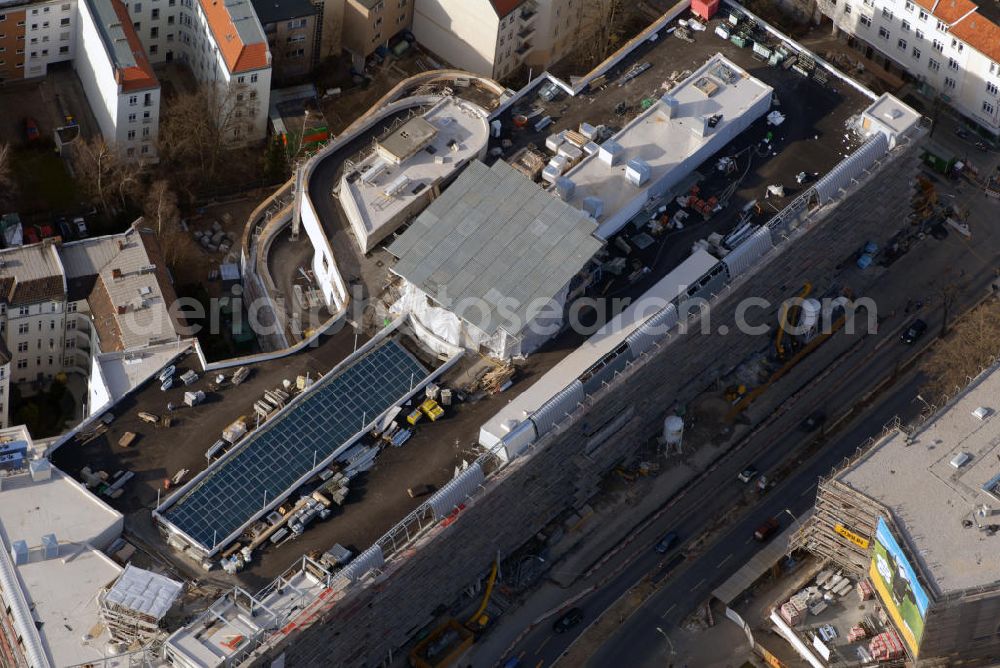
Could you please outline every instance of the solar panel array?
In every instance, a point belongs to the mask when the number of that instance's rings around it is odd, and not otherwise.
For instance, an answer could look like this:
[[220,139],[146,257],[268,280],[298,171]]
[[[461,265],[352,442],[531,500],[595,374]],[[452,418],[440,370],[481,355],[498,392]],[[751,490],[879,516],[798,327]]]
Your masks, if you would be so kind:
[[237,453],[203,478],[196,486],[164,512],[165,519],[205,547],[210,547],[241,527],[267,503],[284,496],[292,485],[321,461],[350,440],[362,427],[363,420],[369,422],[402,399],[411,390],[411,383],[419,383],[427,372],[397,341],[390,341],[374,349],[340,373],[322,380],[296,407],[263,426],[259,432],[248,437]]

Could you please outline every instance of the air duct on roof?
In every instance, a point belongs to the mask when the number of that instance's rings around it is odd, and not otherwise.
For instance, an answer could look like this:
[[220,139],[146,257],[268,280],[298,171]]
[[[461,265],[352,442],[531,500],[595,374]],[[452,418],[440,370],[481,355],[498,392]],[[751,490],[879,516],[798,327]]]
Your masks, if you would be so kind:
[[26,541],[22,540],[18,540],[11,543],[11,557],[14,565],[22,565],[28,562],[29,558],[29,550]]
[[569,177],[560,177],[556,179],[555,186],[556,193],[564,202],[569,200],[574,196],[576,184]]
[[623,147],[614,140],[607,140],[600,148],[598,155],[600,160],[604,163],[610,166],[614,166],[619,163],[623,155],[624,151]]
[[43,559],[47,560],[57,558],[59,555],[59,545],[57,537],[53,534],[44,534],[41,539],[41,546]]
[[641,187],[647,183],[651,175],[651,170],[649,164],[640,158],[636,158],[627,162],[626,171],[626,179],[633,185]]
[[583,202],[583,209],[591,216],[596,219],[599,219],[603,214],[604,205],[603,200],[599,197],[592,196],[584,198]]
[[661,97],[661,101],[663,105],[662,113],[669,119],[672,119],[677,117],[679,113],[679,101],[673,96],[668,94]]

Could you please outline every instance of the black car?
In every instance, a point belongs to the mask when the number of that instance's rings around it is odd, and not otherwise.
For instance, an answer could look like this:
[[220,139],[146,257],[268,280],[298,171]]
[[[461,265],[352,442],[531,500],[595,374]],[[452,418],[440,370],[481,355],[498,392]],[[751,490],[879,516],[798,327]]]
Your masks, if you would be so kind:
[[583,611],[579,608],[571,608],[555,621],[552,628],[555,633],[562,633],[578,625],[583,618]]
[[901,342],[905,344],[910,345],[917,341],[927,330],[927,324],[923,320],[917,319],[900,335]]
[[665,554],[673,548],[680,538],[675,531],[670,531],[654,546],[655,551],[661,554]]
[[65,217],[60,217],[55,220],[55,227],[65,243],[76,239],[76,230]]
[[826,420],[826,414],[821,410],[817,410],[812,413],[801,423],[800,428],[803,431],[808,433],[817,430]]

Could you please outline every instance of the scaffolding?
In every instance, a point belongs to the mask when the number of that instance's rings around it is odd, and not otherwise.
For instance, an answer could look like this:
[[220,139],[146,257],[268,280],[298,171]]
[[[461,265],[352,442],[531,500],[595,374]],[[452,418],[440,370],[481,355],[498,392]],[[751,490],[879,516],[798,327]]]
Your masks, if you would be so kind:
[[164,576],[129,565],[110,588],[102,590],[99,596],[100,615],[113,640],[130,643],[148,643],[160,634],[160,622],[170,609],[181,593],[183,585]]

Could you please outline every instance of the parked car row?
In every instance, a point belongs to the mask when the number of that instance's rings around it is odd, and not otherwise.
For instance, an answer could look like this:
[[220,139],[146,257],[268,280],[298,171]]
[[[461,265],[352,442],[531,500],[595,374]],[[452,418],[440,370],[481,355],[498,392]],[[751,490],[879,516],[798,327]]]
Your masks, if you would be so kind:
[[87,238],[88,234],[88,229],[84,218],[79,216],[71,219],[64,217],[57,218],[51,223],[45,223],[29,225],[25,224],[22,229],[23,244],[27,245],[38,243],[44,239],[60,236],[64,242]]

